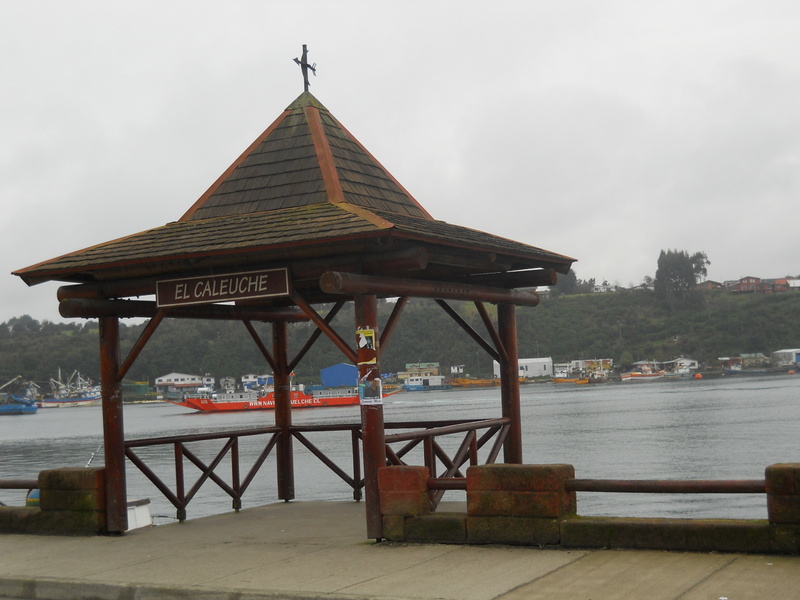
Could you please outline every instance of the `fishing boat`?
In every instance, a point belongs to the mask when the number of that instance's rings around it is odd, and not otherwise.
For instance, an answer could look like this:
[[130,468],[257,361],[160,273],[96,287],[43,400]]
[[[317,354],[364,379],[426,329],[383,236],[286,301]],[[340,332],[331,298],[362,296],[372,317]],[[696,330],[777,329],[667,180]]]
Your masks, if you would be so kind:
[[[190,396],[181,401],[169,401],[176,405],[202,412],[220,412],[254,410],[275,410],[275,404],[274,391],[260,392],[254,390],[232,391],[213,393],[209,390],[201,388],[196,395]],[[300,390],[294,390],[290,392],[290,401],[292,409],[338,406],[359,405],[359,396],[357,388],[339,388],[334,389],[314,391],[310,394]]]
[[659,379],[665,377],[666,371],[660,367],[659,363],[652,361],[639,361],[632,364],[633,368],[631,372],[621,374],[621,381],[647,381]]
[[0,392],[0,416],[9,415],[34,414],[39,410],[34,399],[28,398],[14,394]]
[[736,357],[720,357],[717,359],[721,362],[723,374],[728,375],[763,375],[769,373],[768,364],[768,359],[761,353],[755,354],[743,354]]
[[7,415],[35,414],[38,410],[35,400],[27,395],[1,391],[6,388],[15,389],[13,386],[23,378],[20,375],[0,386],[0,415]]
[[76,369],[66,382],[62,381],[60,368],[59,367],[58,378],[50,380],[52,393],[36,401],[39,408],[55,408],[97,405],[101,403],[101,394],[99,386],[92,386],[91,382],[83,378]]
[[401,388],[406,391],[430,391],[447,390],[452,388],[450,383],[445,381],[445,377],[440,375],[431,375],[427,376],[411,376],[406,378],[404,383]]

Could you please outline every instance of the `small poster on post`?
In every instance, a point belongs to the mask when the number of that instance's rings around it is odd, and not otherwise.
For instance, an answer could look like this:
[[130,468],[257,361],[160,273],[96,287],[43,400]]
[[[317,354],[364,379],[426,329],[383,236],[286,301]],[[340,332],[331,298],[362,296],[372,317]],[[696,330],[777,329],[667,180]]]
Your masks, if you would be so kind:
[[370,328],[358,328],[356,332],[358,351],[358,365],[377,364],[377,355],[375,341],[375,330]]
[[362,405],[377,405],[382,404],[382,383],[380,378],[376,378],[359,384],[360,399]]

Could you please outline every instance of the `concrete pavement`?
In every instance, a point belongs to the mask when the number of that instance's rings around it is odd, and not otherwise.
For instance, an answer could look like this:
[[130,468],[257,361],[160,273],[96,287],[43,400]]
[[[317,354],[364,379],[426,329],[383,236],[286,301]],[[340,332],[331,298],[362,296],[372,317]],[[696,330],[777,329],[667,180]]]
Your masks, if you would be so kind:
[[75,600],[163,600],[167,599],[232,600],[325,599],[444,600],[623,600],[720,600],[800,599],[800,557],[605,550],[554,550],[524,547],[380,544],[365,539],[364,505],[352,502],[294,502],[274,504],[227,514],[135,531],[121,537],[65,537],[22,535],[0,535],[0,599]]

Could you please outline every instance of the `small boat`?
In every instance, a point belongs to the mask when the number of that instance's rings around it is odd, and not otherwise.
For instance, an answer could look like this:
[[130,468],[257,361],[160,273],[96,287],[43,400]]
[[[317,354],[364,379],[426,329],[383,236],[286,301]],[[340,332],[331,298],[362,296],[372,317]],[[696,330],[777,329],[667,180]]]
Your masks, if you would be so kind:
[[666,371],[660,367],[659,363],[652,361],[641,361],[633,363],[633,370],[627,373],[621,373],[621,381],[647,381],[659,379],[665,377]]
[[578,376],[576,377],[554,377],[550,380],[554,383],[569,383],[581,385],[590,383],[589,377]]
[[[214,394],[207,390],[202,390],[195,395],[188,397],[181,401],[169,401],[176,405],[202,412],[219,412],[253,410],[275,410],[274,390],[265,393],[252,390],[223,392]],[[316,391],[309,394],[304,391],[290,391],[291,408],[295,409],[300,408],[358,405],[360,401],[357,388],[347,388]]]
[[722,365],[723,374],[728,375],[764,375],[769,372],[768,365],[768,360],[764,355],[760,354],[743,354],[737,357],[719,357],[718,359]]
[[497,378],[491,378],[485,379],[477,378],[465,377],[463,378],[453,378],[449,380],[450,385],[455,388],[491,387],[499,386],[501,384],[501,380]]
[[451,384],[445,381],[445,377],[440,375],[432,375],[428,376],[415,376],[406,378],[405,381],[401,388],[406,391],[430,391],[447,390],[452,388]]

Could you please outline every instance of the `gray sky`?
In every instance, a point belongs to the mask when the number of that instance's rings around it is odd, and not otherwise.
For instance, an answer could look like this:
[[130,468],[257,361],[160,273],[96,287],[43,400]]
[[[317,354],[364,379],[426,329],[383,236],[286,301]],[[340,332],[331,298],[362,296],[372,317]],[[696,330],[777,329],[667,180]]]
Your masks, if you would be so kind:
[[59,320],[55,283],[29,288],[9,272],[72,251],[176,220],[303,89],[301,73],[293,61],[305,42],[318,71],[310,90],[436,218],[576,257],[576,276],[628,286],[654,274],[661,249],[707,252],[710,280],[800,275],[800,2],[789,1],[477,1],[153,2],[0,1],[0,175],[0,322],[26,313],[39,320]]

